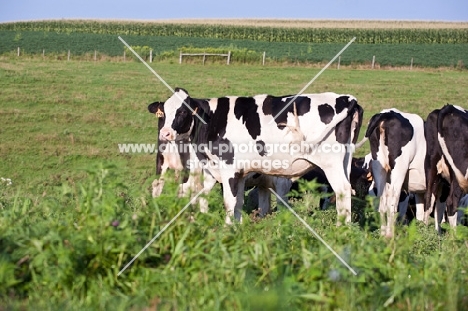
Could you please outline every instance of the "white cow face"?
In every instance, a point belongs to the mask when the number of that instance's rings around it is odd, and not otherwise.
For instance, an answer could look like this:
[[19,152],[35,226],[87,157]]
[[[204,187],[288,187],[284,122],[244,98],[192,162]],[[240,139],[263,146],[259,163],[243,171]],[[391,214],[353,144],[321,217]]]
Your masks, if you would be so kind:
[[171,141],[185,139],[190,136],[193,125],[193,109],[189,109],[190,98],[187,92],[183,89],[177,88],[174,93],[164,104],[164,112],[165,116],[162,127],[159,133],[160,139],[164,141]]

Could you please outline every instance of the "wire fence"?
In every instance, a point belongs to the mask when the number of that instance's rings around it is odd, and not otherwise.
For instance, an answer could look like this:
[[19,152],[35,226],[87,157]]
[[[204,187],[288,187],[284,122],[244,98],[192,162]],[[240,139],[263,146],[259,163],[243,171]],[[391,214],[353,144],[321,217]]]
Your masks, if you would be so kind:
[[[174,60],[178,59],[179,64],[189,63],[212,64],[216,63],[229,65],[233,63],[252,64],[260,64],[264,66],[270,64],[275,65],[275,64],[288,62],[294,64],[306,63],[311,64],[315,63],[320,64],[326,60],[321,62],[299,61],[292,59],[273,57],[269,57],[267,51],[248,57],[233,57],[234,54],[231,50],[226,53],[184,53],[180,51],[178,56],[174,53],[167,55],[157,55],[151,48],[147,53],[143,53],[142,58],[149,63],[167,60]],[[103,61],[107,60],[122,61],[132,61],[136,58],[125,49],[120,56],[111,56],[97,50],[85,53],[73,53],[72,49],[59,53],[55,52],[47,53],[46,49],[42,49],[42,53],[26,53],[19,47],[13,52],[2,54],[12,57],[29,57],[36,58],[41,57],[44,61],[50,59],[71,61],[75,60],[86,61]],[[349,59],[343,64],[341,55],[336,61],[336,69],[340,69],[343,66],[358,66],[361,68],[378,69],[384,67],[405,67],[411,70],[415,67],[450,67],[458,69],[467,69],[465,62],[461,59],[456,62],[449,65],[429,66],[416,62],[414,57],[408,58],[405,64],[398,63],[397,65],[388,64],[388,61],[381,63],[378,56],[374,55],[366,60],[360,60],[353,62],[349,62]]]

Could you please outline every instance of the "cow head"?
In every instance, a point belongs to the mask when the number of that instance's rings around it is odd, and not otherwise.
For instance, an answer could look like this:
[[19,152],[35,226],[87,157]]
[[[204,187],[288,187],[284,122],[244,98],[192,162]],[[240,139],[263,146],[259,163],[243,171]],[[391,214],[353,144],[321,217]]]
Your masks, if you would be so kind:
[[159,132],[159,137],[161,140],[170,141],[185,139],[191,134],[194,122],[194,113],[196,113],[197,109],[196,107],[190,107],[191,101],[188,92],[180,88],[176,88],[174,94],[163,103],[163,111],[164,116],[161,128]]
[[369,167],[370,165],[369,161],[372,160],[368,154],[365,158],[352,158],[352,162],[350,174],[350,182],[352,186],[353,190],[355,190],[356,196],[363,199],[367,196],[369,192],[369,188],[370,188],[373,182],[373,177],[371,171]]

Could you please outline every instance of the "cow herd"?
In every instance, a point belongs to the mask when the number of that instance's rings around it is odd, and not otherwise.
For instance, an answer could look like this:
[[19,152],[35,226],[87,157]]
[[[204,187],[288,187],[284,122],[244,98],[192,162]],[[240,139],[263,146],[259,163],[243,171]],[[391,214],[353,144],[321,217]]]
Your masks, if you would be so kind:
[[[437,230],[444,214],[452,226],[456,225],[459,202],[468,189],[468,112],[457,106],[447,105],[430,113],[425,122],[420,116],[393,109],[385,109],[371,118],[363,140],[356,145],[363,119],[363,110],[353,95],[330,93],[290,95],[285,96],[258,95],[250,97],[225,97],[204,99],[192,98],[186,90],[177,87],[172,96],[164,102],[153,102],[147,109],[158,117],[158,150],[156,160],[156,174],[161,176],[153,182],[153,197],[161,194],[166,169],[173,169],[181,178],[180,195],[208,193],[218,181],[222,185],[227,225],[236,220],[241,222],[246,187],[254,187],[260,216],[270,213],[271,188],[286,200],[290,189],[295,187],[298,179],[316,179],[334,192],[339,224],[351,222],[351,195],[358,195],[357,189],[366,188],[365,194],[379,197],[378,207],[381,217],[381,234],[389,237],[393,236],[397,214],[405,215],[410,195],[414,196],[416,204],[416,219],[427,222],[433,209]],[[353,158],[353,152],[368,140],[371,152],[363,159]],[[206,200],[199,199],[201,212],[206,212],[208,208]]]

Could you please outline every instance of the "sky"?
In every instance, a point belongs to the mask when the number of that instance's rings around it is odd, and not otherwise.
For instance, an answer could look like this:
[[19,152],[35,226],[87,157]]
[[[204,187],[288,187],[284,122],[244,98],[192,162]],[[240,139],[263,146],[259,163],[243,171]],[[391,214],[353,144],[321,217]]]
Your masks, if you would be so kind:
[[383,20],[468,21],[468,0],[322,0],[318,1],[310,0],[271,0],[267,1],[243,0],[203,0],[199,1],[181,0],[124,0],[0,0],[0,22],[57,19],[114,19],[137,20],[155,20],[197,18],[265,18],[308,19],[350,19]]

